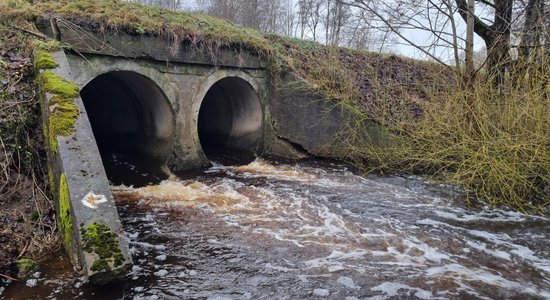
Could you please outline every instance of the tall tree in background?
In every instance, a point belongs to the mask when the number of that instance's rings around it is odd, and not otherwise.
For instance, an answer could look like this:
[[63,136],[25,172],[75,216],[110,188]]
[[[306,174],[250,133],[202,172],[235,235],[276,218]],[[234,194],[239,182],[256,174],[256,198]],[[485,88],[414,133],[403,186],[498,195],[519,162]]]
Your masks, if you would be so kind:
[[[494,77],[495,82],[499,84],[503,83],[507,63],[511,59],[509,58],[512,18],[512,13],[514,0],[496,0],[492,1],[480,0],[494,10],[492,24],[490,25],[485,22],[478,16],[473,15],[473,31],[484,40],[487,50],[487,64],[488,74]],[[468,4],[466,0],[456,0],[460,15],[467,22],[469,15]]]
[[[545,13],[547,4],[542,0],[528,0],[525,10],[524,25],[521,34],[521,39],[519,47],[519,55],[521,59],[527,59],[531,56],[543,55],[544,53],[545,43],[548,43],[548,34],[550,29],[547,28],[548,24],[545,24]],[[546,16],[546,20],[550,17]]]
[[474,56],[474,27],[475,5],[475,0],[468,0],[468,8],[466,22],[466,32],[465,55],[465,75],[468,80],[473,78],[475,73]]
[[325,44],[335,46],[340,45],[341,40],[344,26],[349,24],[351,15],[350,6],[338,1],[334,0],[327,0],[325,9],[326,11],[326,17],[324,21],[325,29]]

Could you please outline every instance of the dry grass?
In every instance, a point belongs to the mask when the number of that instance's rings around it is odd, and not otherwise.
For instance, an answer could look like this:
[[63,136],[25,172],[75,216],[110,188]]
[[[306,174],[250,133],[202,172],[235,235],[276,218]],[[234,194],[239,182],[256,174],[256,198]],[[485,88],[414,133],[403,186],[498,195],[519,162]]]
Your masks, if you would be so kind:
[[[0,274],[6,275],[10,269],[10,260],[22,257],[37,258],[58,246],[58,240],[53,219],[53,211],[45,174],[45,159],[40,122],[40,112],[31,59],[30,42],[33,37],[0,25],[0,104],[0,224]],[[23,23],[18,26],[27,26]]]
[[391,141],[383,145],[377,145],[355,128],[347,131],[350,148],[359,159],[354,162],[367,170],[382,170],[386,171],[428,174],[439,180],[450,182],[463,187],[473,196],[494,205],[504,205],[525,213],[547,213],[550,202],[550,118],[548,111],[550,72],[549,61],[518,65],[522,72],[518,80],[503,87],[494,87],[491,80],[479,81],[466,90],[459,83],[446,89],[450,94],[432,97],[432,101],[423,104],[424,115],[420,120],[410,117],[403,130],[393,131]]

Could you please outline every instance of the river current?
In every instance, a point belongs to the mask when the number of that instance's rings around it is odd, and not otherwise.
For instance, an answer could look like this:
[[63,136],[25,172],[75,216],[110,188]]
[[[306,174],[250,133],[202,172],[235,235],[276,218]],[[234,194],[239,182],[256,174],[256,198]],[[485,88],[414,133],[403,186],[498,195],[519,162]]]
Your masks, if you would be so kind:
[[343,165],[329,162],[309,161],[294,163],[274,162],[258,158],[249,164],[238,166],[217,165],[201,172],[174,175],[158,184],[137,188],[121,185],[112,187],[124,227],[128,237],[135,265],[124,281],[106,286],[95,286],[73,272],[66,258],[59,256],[51,260],[29,279],[15,284],[0,293],[5,299],[347,299],[550,299],[550,219],[479,205],[473,208],[465,206],[461,194],[450,186],[425,183],[418,177],[359,176]]

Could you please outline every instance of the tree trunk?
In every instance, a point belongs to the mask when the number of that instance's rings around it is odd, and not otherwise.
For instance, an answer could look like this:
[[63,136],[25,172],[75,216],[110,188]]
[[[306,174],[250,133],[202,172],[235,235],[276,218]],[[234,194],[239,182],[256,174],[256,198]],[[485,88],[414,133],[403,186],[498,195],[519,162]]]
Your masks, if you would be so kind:
[[474,40],[474,24],[475,4],[474,0],[468,0],[468,14],[466,23],[467,23],[466,33],[465,54],[465,74],[469,81],[475,72],[473,52]]
[[[487,49],[487,73],[489,77],[493,79],[496,84],[502,84],[509,59],[511,28],[513,0],[495,0],[493,5],[495,10],[493,24],[489,26],[477,16],[474,16],[474,32],[480,36],[485,42]],[[460,15],[466,22],[468,19],[468,3],[464,0],[456,0]]]
[[541,45],[541,38],[543,34],[544,21],[543,19],[544,11],[543,0],[529,0],[526,9],[524,26],[522,35],[521,40],[519,52],[521,59],[528,59],[532,52],[537,50]]

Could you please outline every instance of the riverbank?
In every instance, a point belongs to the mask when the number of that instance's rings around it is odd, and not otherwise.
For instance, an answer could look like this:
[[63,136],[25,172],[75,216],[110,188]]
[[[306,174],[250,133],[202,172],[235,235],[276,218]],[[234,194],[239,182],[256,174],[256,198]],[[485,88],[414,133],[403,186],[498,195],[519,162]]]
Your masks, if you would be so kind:
[[0,280],[18,277],[16,261],[25,258],[37,260],[50,251],[58,248],[58,240],[54,218],[54,212],[49,190],[45,168],[45,155],[39,103],[32,64],[30,42],[34,38],[20,30],[0,25],[0,96],[0,225]]

